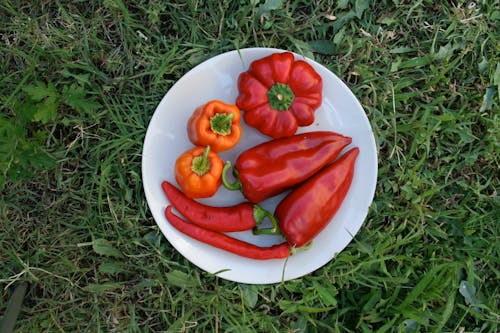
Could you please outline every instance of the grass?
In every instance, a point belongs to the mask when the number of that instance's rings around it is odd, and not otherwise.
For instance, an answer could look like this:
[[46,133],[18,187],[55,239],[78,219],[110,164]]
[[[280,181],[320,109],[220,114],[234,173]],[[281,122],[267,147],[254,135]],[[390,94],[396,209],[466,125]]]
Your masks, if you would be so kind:
[[[14,286],[25,280],[30,284],[16,327],[19,332],[497,332],[499,320],[499,173],[499,122],[500,60],[495,22],[500,16],[498,1],[450,2],[390,0],[292,1],[187,1],[183,2],[106,0],[102,1],[17,1],[0,3],[0,50],[2,54],[0,86],[0,172],[0,314],[4,314]],[[337,258],[313,273],[296,280],[274,285],[243,285],[216,278],[196,268],[173,249],[159,231],[148,210],[141,183],[141,151],[147,125],[160,99],[183,74],[205,59],[232,49],[257,46],[276,47],[303,53],[324,64],[347,83],[362,103],[374,129],[379,149],[379,177],[375,199],[365,223],[353,241]]]

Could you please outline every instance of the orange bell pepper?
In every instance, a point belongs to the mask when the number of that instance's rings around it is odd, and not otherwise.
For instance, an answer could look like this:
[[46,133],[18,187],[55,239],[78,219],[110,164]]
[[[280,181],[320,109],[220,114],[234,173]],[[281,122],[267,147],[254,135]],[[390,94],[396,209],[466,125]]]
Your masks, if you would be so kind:
[[187,128],[189,140],[195,145],[200,146],[209,146],[216,152],[220,152],[231,149],[239,142],[241,136],[240,111],[236,105],[228,104],[218,100],[213,100],[197,108],[189,119]]
[[192,148],[180,155],[175,164],[175,179],[185,195],[191,198],[205,198],[213,196],[221,185],[221,177],[223,166],[223,161],[216,153],[210,150],[210,146],[205,147],[196,147]]

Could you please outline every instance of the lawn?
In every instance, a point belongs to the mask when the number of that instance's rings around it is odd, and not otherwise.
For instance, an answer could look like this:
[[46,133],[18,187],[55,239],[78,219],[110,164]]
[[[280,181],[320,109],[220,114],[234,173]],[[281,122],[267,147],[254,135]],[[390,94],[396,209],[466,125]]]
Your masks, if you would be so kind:
[[[2,1],[0,5],[0,109],[0,316],[4,313],[15,286],[24,281],[30,283],[16,326],[16,332],[429,332],[498,332],[499,314],[499,137],[500,50],[498,40],[499,1],[361,0],[319,1],[250,0],[246,1],[88,1]],[[365,223],[348,247],[322,268],[299,279],[271,285],[248,285],[227,281],[204,272],[182,257],[162,235],[148,208],[141,181],[141,154],[147,127],[159,101],[178,79],[199,63],[221,53],[248,47],[274,47],[297,52],[326,66],[349,86],[365,109],[377,141],[379,165],[377,191]]]

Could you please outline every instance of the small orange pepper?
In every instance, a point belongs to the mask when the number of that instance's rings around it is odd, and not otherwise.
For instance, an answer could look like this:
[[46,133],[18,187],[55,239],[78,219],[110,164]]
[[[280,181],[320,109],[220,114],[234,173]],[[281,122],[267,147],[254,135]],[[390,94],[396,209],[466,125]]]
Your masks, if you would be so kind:
[[221,177],[223,166],[223,161],[216,153],[210,150],[210,146],[202,147],[198,146],[190,149],[180,155],[175,164],[175,179],[185,195],[191,198],[205,198],[213,196],[221,185]]
[[209,146],[216,152],[220,152],[228,150],[235,146],[239,141],[241,136],[240,111],[236,105],[228,104],[218,100],[212,100],[203,105],[196,108],[188,122],[187,129],[189,139],[196,146]]

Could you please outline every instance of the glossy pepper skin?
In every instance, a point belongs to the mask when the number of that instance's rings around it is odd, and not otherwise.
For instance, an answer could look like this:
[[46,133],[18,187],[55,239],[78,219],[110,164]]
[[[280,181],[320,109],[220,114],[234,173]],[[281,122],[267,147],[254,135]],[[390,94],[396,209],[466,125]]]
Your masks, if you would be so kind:
[[175,164],[175,179],[185,195],[191,198],[204,198],[213,196],[221,185],[221,175],[223,167],[223,163],[221,159],[216,153],[211,151],[209,146],[205,147],[195,147],[188,150],[179,156]]
[[248,230],[255,228],[266,218],[270,219],[273,227],[269,230],[271,234],[277,232],[277,221],[273,215],[259,206],[248,202],[244,202],[239,204],[227,207],[214,207],[202,204],[188,197],[168,181],[162,181],[162,190],[172,206],[183,216],[192,223],[209,230],[221,232],[236,232]]
[[355,163],[360,150],[356,147],[351,149],[336,161],[322,170],[311,178],[295,189],[282,200],[276,208],[275,214],[278,219],[281,232],[292,247],[298,248],[307,244],[326,227],[341,205],[351,185],[354,173]]
[[241,136],[240,111],[236,105],[228,104],[218,100],[213,100],[196,108],[192,115],[188,121],[187,130],[190,141],[197,146],[210,146],[213,151],[220,152],[228,150],[234,147],[239,141]]
[[297,134],[289,137],[268,141],[247,150],[239,155],[235,164],[235,171],[238,179],[235,184],[229,184],[225,174],[231,163],[226,163],[222,177],[224,185],[230,189],[240,189],[245,197],[251,202],[258,203],[268,198],[278,194],[294,186],[310,177],[327,164],[333,161],[352,140],[351,138],[334,132],[326,131],[316,131],[307,133]]
[[171,205],[166,207],[165,214],[166,218],[173,227],[190,237],[202,242],[237,255],[253,259],[262,260],[287,258],[290,254],[290,248],[287,242],[282,243],[268,247],[262,247],[236,239],[225,234],[206,229],[186,221],[173,213]]
[[312,66],[302,60],[296,60],[293,54],[289,52],[275,53],[255,61],[250,64],[248,71],[241,73],[238,79],[238,86],[239,94],[236,100],[236,104],[244,113],[244,119],[247,124],[255,128],[264,134],[273,138],[279,138],[294,135],[299,126],[306,126],[312,124],[314,120],[314,112],[322,104],[322,79]]

